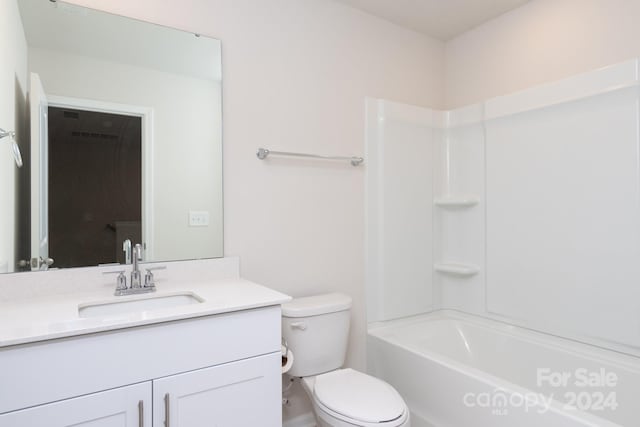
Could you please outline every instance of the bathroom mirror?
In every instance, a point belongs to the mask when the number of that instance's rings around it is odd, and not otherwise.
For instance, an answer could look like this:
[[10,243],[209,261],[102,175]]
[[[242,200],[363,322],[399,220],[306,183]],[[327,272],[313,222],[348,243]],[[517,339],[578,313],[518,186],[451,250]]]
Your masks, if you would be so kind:
[[130,257],[129,247],[142,244],[143,261],[163,261],[223,257],[222,194],[221,48],[219,40],[50,0],[17,0],[26,44],[27,74],[16,78],[25,93],[24,100],[16,99],[16,108],[24,107],[24,129],[19,129],[18,139],[26,165],[17,171],[16,206],[0,206],[3,216],[15,215],[15,250],[12,257],[5,256],[5,271],[28,271],[123,263]]

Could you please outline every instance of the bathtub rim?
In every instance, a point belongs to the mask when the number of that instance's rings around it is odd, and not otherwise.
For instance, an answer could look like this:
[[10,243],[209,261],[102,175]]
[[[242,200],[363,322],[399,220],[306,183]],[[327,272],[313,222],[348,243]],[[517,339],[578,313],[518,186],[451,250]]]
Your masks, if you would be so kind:
[[597,362],[615,365],[620,368],[640,374],[640,357],[608,348],[524,327],[503,321],[449,309],[444,309],[403,318],[368,324],[367,333],[388,341],[382,334],[387,330],[395,328],[433,320],[455,320],[469,323],[475,326],[505,335],[523,340],[552,349],[579,355]]
[[[518,393],[525,395],[534,391],[465,363],[459,361],[447,355],[426,349],[421,351],[408,346],[397,340],[383,336],[384,331],[395,328],[428,321],[441,320],[454,320],[470,323],[475,326],[515,338],[520,339],[555,350],[569,353],[587,358],[593,361],[607,364],[640,375],[640,358],[568,339],[563,337],[559,337],[499,321],[452,310],[438,310],[433,312],[390,321],[378,322],[368,325],[367,335],[402,349],[417,356],[430,359],[460,374],[469,376],[475,380],[485,383],[493,390],[504,390],[510,393]],[[576,421],[592,427],[623,427],[614,421],[580,410],[568,410],[563,403],[553,398],[549,410]]]

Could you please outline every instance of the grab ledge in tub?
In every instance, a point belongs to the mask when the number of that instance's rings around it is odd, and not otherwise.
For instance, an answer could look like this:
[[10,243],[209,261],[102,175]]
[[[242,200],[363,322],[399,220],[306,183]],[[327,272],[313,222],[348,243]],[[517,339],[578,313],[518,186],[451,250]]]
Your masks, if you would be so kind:
[[471,265],[452,263],[443,263],[439,264],[434,264],[434,270],[440,273],[449,274],[468,277],[473,276],[479,273],[479,268],[475,266]]
[[471,196],[446,196],[444,197],[434,199],[434,205],[444,208],[458,208],[473,207],[479,203],[479,199]]

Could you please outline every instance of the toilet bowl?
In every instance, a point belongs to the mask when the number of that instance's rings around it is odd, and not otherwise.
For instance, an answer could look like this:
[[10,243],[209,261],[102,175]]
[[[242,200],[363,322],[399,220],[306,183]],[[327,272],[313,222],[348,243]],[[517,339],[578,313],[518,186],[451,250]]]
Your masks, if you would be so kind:
[[351,427],[355,426],[370,427],[409,427],[409,410],[401,397],[393,387],[383,381],[352,369],[339,369],[319,376],[302,378],[302,385],[312,402],[318,423],[318,427]]
[[353,369],[341,369],[345,359],[348,340],[351,298],[343,294],[334,293],[296,299],[282,306],[283,319],[282,326],[283,337],[294,356],[294,361],[288,375],[301,378],[303,388],[311,400],[318,427],[410,427],[409,409],[400,395],[392,386],[381,380]]

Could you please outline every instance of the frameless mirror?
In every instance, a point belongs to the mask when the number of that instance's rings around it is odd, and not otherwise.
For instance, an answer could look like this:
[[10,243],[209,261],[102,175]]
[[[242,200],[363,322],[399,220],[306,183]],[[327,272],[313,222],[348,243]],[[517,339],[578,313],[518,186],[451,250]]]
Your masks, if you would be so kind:
[[28,64],[26,114],[29,123],[21,137],[25,166],[19,173],[19,193],[15,206],[0,206],[4,210],[17,213],[15,263],[8,262],[8,271],[75,267],[127,262],[133,245],[142,244],[143,261],[163,261],[219,257],[223,255],[222,198],[221,50],[218,40],[63,3],[46,0],[18,0],[27,49]]

